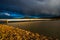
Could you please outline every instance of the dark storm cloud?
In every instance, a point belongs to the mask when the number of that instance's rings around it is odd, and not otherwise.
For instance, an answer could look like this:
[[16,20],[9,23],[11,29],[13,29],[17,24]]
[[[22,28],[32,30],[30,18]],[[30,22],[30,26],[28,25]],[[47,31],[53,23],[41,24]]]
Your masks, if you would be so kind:
[[[27,15],[34,13],[32,14],[38,15],[42,13],[54,15],[60,15],[60,0],[1,0],[0,3],[1,7],[0,5],[0,8],[8,9],[18,11],[20,12],[21,11],[26,14],[29,14]],[[2,4],[3,5],[1,5],[1,4]],[[5,6],[5,7],[4,8],[4,6]]]

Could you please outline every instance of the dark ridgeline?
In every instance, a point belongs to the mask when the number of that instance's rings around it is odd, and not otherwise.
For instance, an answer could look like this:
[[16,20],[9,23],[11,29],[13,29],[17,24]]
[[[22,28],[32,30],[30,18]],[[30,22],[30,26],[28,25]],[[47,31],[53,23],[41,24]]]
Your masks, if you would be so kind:
[[57,16],[55,17],[50,18],[53,20],[60,20],[60,16]]

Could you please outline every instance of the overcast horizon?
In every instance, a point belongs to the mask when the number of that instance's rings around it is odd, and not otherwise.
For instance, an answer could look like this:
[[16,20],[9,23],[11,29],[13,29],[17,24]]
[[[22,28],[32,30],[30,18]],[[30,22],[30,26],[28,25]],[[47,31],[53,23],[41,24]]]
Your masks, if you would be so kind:
[[49,18],[53,17],[60,16],[60,0],[0,0],[0,18],[24,18],[26,16],[30,18]]

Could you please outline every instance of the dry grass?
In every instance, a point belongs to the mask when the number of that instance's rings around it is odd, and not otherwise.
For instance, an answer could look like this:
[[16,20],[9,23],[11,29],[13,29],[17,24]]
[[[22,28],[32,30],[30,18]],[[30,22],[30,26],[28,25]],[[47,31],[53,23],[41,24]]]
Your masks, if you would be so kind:
[[18,28],[14,28],[14,27],[1,24],[0,25],[0,40],[59,40],[57,39],[53,39],[53,38],[41,35],[40,35],[37,33],[33,33],[29,31],[23,30]]

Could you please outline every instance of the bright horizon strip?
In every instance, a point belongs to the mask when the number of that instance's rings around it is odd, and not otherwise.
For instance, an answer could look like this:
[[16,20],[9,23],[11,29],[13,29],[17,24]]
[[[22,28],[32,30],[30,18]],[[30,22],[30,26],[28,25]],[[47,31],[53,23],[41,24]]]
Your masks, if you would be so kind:
[[45,20],[52,20],[50,19],[0,19],[0,21],[34,21]]

